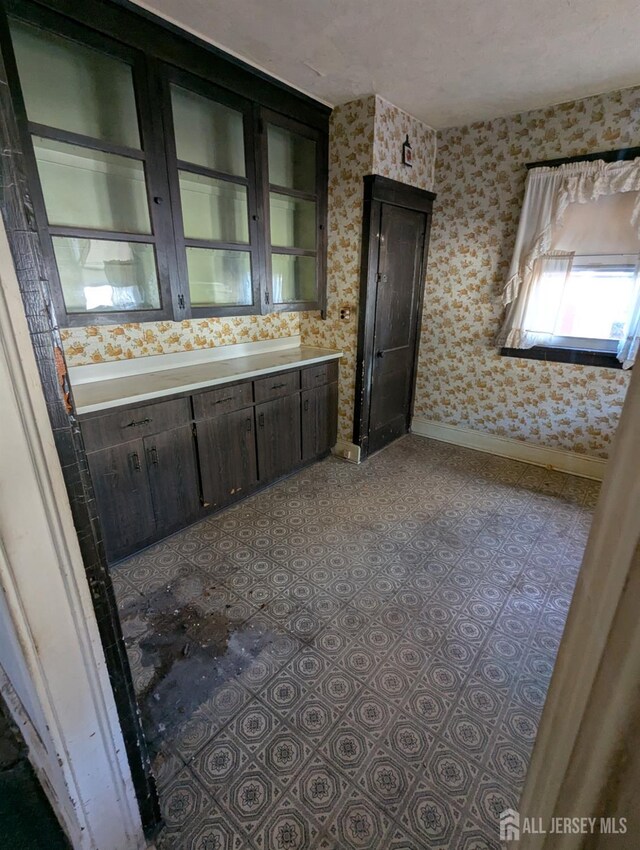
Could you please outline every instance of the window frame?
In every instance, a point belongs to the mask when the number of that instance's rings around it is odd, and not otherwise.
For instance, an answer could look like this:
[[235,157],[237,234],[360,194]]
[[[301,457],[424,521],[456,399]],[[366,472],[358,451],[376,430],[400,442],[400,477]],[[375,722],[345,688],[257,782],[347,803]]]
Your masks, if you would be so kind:
[[[9,24],[14,19],[127,64],[131,69],[133,90],[141,145],[140,150],[57,128],[29,121],[23,96],[11,35],[3,46],[12,99],[22,142],[29,189],[36,223],[48,272],[52,280],[51,295],[58,324],[62,327],[82,327],[98,325],[159,321],[185,318],[185,303],[172,285],[176,273],[175,254],[172,250],[171,208],[163,203],[169,192],[162,150],[158,146],[157,121],[151,108],[151,87],[144,56],[140,52],[67,19],[48,9],[30,9],[21,5],[18,9],[10,9]],[[151,234],[142,234],[49,224],[33,143],[33,135],[93,150],[127,157],[143,164]],[[52,240],[56,236],[150,244],[154,250],[160,307],[126,311],[102,311],[68,312],[65,302]]]
[[[622,364],[617,358],[615,352],[599,350],[596,346],[580,348],[562,346],[540,345],[527,349],[501,347],[499,351],[499,355],[513,358],[539,360],[618,369],[623,369]],[[526,169],[546,167],[552,168],[571,163],[590,162],[601,160],[608,163],[617,161],[632,160],[640,157],[640,146],[554,159],[526,163]],[[590,343],[597,340],[584,340]]]

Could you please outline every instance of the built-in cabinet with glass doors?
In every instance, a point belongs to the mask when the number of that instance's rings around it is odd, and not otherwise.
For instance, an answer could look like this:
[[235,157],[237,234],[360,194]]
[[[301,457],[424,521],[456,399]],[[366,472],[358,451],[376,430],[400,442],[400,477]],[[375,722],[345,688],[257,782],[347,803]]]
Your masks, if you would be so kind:
[[184,68],[176,66],[52,11],[21,2],[10,3],[9,36],[14,59],[12,92],[23,141],[34,210],[48,268],[59,323],[63,326],[267,313],[285,310],[323,309],[325,288],[327,145],[326,115],[321,111],[314,127]]

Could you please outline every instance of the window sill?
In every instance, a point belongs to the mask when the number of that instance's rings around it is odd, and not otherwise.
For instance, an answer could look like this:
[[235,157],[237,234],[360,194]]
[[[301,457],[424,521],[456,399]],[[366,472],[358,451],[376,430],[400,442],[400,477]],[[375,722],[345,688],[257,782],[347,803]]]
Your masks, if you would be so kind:
[[608,368],[621,369],[622,365],[614,353],[597,351],[581,350],[544,346],[535,346],[529,349],[500,348],[501,356],[527,359],[540,360],[552,362],[570,363],[580,365],[603,367]]

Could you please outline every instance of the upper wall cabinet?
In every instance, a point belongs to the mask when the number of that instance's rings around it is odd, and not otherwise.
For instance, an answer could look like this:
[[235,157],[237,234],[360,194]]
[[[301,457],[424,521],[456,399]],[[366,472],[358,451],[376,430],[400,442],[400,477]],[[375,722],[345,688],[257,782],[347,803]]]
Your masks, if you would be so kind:
[[262,138],[265,163],[264,170],[268,184],[265,190],[268,201],[269,268],[272,304],[277,309],[323,309],[326,247],[326,192],[323,188],[327,182],[326,159],[326,140],[321,133],[275,113],[264,111],[262,117]]
[[[60,325],[66,326],[267,313],[275,311],[325,308],[327,139],[328,111],[319,104],[301,103],[310,123],[302,122],[271,106],[280,93],[277,85],[239,67],[236,80],[232,60],[203,61],[208,50],[122,9],[113,10],[111,20],[129,16],[129,26],[93,25],[91,0],[72,13],[76,21],[33,3],[9,0],[9,26],[2,43],[8,67],[15,110],[25,152],[29,188]],[[281,97],[293,111],[299,94]],[[44,0],[45,6],[59,6],[58,0]]]

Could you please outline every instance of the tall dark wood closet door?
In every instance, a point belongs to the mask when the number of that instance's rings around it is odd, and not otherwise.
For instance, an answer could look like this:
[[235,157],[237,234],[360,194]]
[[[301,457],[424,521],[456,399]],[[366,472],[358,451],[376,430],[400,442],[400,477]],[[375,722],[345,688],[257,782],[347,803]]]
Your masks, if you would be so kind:
[[423,251],[427,217],[425,213],[386,204],[381,204],[380,242],[375,307],[369,437],[369,451],[375,451],[408,431],[413,385],[419,301]]
[[353,441],[360,447],[361,460],[409,431],[412,417],[418,344],[420,330],[429,239],[434,193],[378,175],[366,175],[364,179],[363,225],[357,361]]

